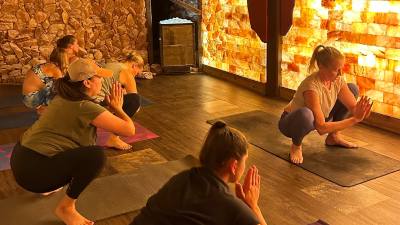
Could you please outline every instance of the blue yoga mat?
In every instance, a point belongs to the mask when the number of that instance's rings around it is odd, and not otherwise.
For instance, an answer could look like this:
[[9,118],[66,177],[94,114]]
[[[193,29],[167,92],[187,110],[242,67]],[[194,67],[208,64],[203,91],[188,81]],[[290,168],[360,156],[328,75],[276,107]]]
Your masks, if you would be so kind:
[[12,95],[10,96],[5,96],[0,99],[0,109],[3,108],[14,107],[18,106],[22,106],[23,105],[22,98],[23,100],[23,96],[21,95]]
[[30,111],[26,112],[14,113],[12,115],[0,116],[0,129],[6,129],[22,127],[27,127],[31,125],[38,119],[38,114],[34,111]]
[[143,107],[148,106],[154,104],[154,102],[142,96],[140,96],[141,98],[141,106]]
[[[0,101],[0,109],[5,108],[20,106],[23,106],[23,104],[22,100],[23,96],[21,95],[13,95],[9,96],[6,96],[1,98]],[[142,106],[146,106],[154,104],[154,102],[142,96],[140,96],[141,98],[141,104]]]

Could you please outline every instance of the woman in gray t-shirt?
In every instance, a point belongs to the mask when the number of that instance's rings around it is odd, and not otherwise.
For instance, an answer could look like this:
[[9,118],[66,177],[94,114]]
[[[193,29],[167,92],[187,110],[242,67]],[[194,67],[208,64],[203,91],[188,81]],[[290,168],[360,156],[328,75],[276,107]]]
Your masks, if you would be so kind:
[[[290,158],[293,163],[299,164],[303,162],[302,149],[302,140],[310,131],[315,130],[321,135],[328,134],[325,141],[326,145],[335,145],[348,148],[358,147],[356,145],[343,139],[340,135],[339,131],[354,125],[369,116],[372,105],[369,98],[364,96],[357,102],[358,92],[358,87],[354,84],[346,84],[342,76],[342,68],[344,64],[344,57],[341,52],[332,47],[320,45],[315,48],[311,59],[309,70],[313,72],[316,63],[319,69],[302,81],[290,103],[286,106],[279,122],[279,130],[286,136],[292,138],[292,145],[290,151]],[[347,118],[349,112],[353,115]]]

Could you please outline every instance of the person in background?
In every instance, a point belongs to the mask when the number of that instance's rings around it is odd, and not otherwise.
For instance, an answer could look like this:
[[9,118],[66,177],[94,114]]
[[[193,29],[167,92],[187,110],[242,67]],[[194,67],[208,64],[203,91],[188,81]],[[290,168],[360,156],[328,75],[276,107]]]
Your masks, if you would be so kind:
[[[248,153],[248,143],[244,135],[237,130],[228,126],[223,121],[217,121],[211,128],[208,133],[200,153],[200,159],[201,167],[196,167],[182,172],[174,176],[155,194],[149,198],[146,205],[134,219],[131,225],[170,225],[174,224],[197,225],[208,225],[212,224],[219,225],[266,225],[266,222],[258,205],[258,201],[260,193],[260,184],[261,180],[258,170],[255,166],[251,166],[245,177],[243,185],[238,182],[245,170]],[[236,196],[229,191],[228,183],[235,183],[236,187]]]
[[16,181],[22,188],[35,193],[49,194],[58,190],[64,186],[68,185],[66,193],[56,207],[54,212],[66,225],[90,225],[94,223],[83,216],[76,210],[75,205],[77,199],[86,188],[100,173],[105,163],[103,148],[96,145],[96,129],[100,128],[119,135],[128,136],[134,135],[135,127],[130,117],[122,110],[123,100],[123,91],[120,84],[114,84],[107,100],[108,106],[114,111],[114,115],[103,107],[93,101],[93,97],[100,93],[102,78],[113,76],[112,72],[98,67],[93,60],[78,59],[68,67],[66,76],[57,80],[55,84],[56,95],[49,105],[45,113],[23,134],[21,139],[14,148],[10,162],[12,171]]
[[[140,108],[141,102],[140,97],[138,94],[135,78],[135,76],[143,70],[143,58],[139,55],[135,53],[130,53],[124,56],[122,62],[114,62],[105,64],[104,68],[111,70],[113,73],[112,77],[103,79],[101,92],[96,98],[96,102],[103,102],[106,96],[110,93],[111,89],[113,83],[118,82],[124,87],[124,102],[123,109],[131,118]],[[126,150],[133,147],[120,139],[118,135],[111,134],[106,143],[106,147],[117,148],[115,149]]]
[[[364,96],[357,102],[358,92],[358,87],[354,84],[346,84],[342,74],[342,68],[344,65],[344,56],[340,51],[333,47],[320,45],[315,48],[310,62],[309,71],[313,73],[303,80],[299,86],[292,100],[284,109],[279,122],[279,130],[286,136],[292,138],[292,143],[290,151],[290,159],[292,163],[299,164],[303,162],[302,147],[302,141],[305,136],[314,129],[321,135],[328,134],[325,140],[325,144],[329,146],[340,146],[346,148],[354,148],[358,146],[346,140],[340,135],[340,131],[349,127],[353,126],[368,117],[371,110],[372,104],[369,98]],[[350,112],[352,116],[348,118]]]
[[56,43],[58,49],[59,48],[64,49],[68,56],[68,59],[71,64],[74,61],[79,58],[79,54],[85,55],[88,53],[87,52],[84,48],[80,47],[77,40],[75,36],[71,35],[66,35],[59,39],[58,39]]
[[53,82],[57,79],[61,78],[65,72],[68,64],[68,58],[66,53],[63,49],[55,48],[50,55],[49,62],[43,64],[39,64],[32,67],[27,73],[25,78],[23,82],[22,92],[23,96],[23,101],[24,105],[30,108],[37,110],[38,114],[42,114],[53,97],[53,93],[52,90],[53,86]]

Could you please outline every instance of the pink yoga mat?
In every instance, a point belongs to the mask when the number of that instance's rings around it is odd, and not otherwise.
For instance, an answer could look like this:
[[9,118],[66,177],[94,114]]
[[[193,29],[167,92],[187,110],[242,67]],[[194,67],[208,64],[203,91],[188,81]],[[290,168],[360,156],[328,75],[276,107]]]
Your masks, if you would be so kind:
[[[138,142],[144,140],[151,139],[159,137],[159,136],[155,134],[146,128],[140,125],[139,123],[135,122],[135,127],[136,131],[135,135],[128,137],[121,137],[122,140],[127,143],[133,143]],[[107,140],[110,134],[110,132],[105,131],[101,129],[97,129],[97,145],[103,146]]]
[[[146,128],[135,122],[136,133],[134,136],[128,137],[121,137],[122,140],[128,143],[132,143],[139,142],[139,141],[151,139],[159,137],[158,135],[152,132]],[[15,144],[16,143],[8,143],[10,144],[0,145],[0,171],[10,169],[10,159],[13,148]],[[105,131],[101,129],[97,129],[97,145],[103,146],[107,140],[108,136],[109,138],[110,133]]]
[[10,160],[12,151],[15,144],[16,143],[9,143],[11,144],[1,145],[0,146],[0,171],[10,169]]

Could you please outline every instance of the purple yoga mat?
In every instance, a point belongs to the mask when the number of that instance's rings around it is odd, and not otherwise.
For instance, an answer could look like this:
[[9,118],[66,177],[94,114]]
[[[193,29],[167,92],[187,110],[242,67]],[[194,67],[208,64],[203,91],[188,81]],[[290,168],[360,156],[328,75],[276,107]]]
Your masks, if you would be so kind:
[[[158,135],[152,132],[146,128],[135,122],[136,134],[130,137],[121,137],[122,140],[128,143],[132,143],[139,142],[139,141],[151,139],[159,137]],[[10,159],[13,148],[15,144],[16,143],[8,143],[10,144],[0,145],[0,171],[10,169]],[[108,136],[109,138],[110,133],[105,131],[101,129],[97,129],[97,145],[101,145],[100,146],[104,145],[107,140]]]
[[11,144],[1,145],[0,146],[0,171],[10,169],[10,161],[11,153],[15,144],[16,143],[9,143]]

